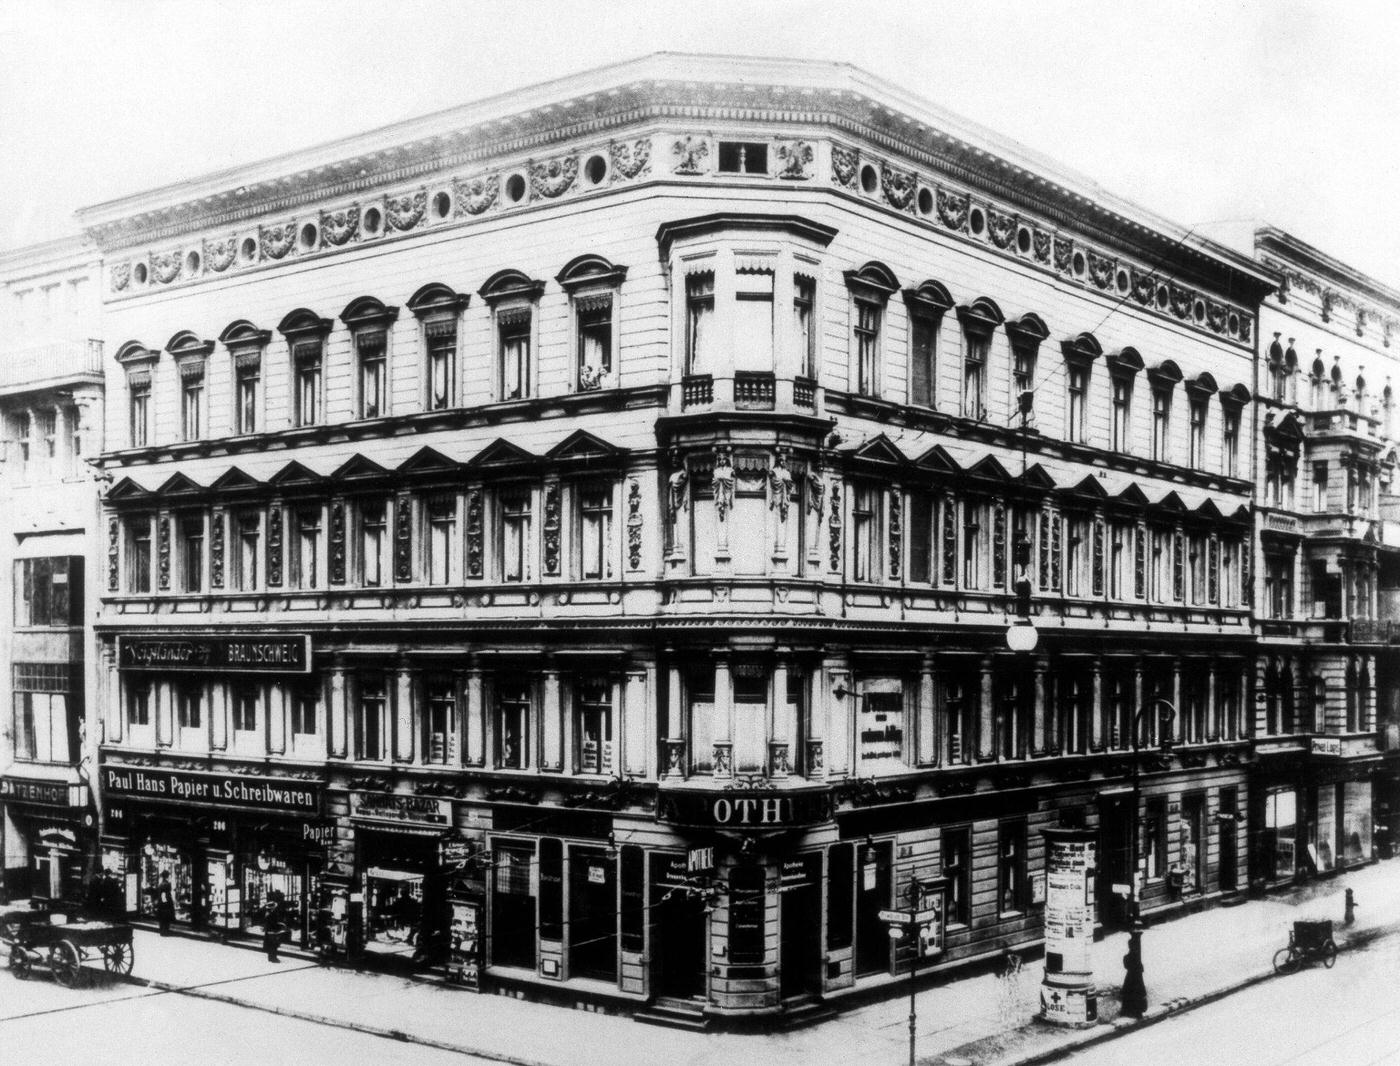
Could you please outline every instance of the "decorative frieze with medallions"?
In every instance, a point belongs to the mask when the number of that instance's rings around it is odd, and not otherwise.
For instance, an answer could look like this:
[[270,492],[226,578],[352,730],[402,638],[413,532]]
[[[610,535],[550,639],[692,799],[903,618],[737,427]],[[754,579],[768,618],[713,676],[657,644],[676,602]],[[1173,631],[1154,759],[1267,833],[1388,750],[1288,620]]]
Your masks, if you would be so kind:
[[579,163],[577,155],[567,155],[541,161],[531,161],[528,170],[532,196],[554,199],[561,195],[573,185],[578,175]]
[[360,209],[356,204],[339,211],[322,212],[320,226],[323,242],[328,245],[338,247],[346,244],[358,236],[360,224]]
[[470,179],[457,181],[454,186],[455,192],[456,212],[459,217],[480,215],[496,204],[499,195],[500,179],[499,174],[495,172]]
[[279,261],[288,254],[294,245],[296,237],[296,224],[294,220],[281,225],[265,226],[259,228],[259,247],[263,257]]
[[907,211],[912,205],[917,184],[915,175],[911,172],[894,168],[886,164],[882,164],[880,170],[881,189],[887,202],[897,210]]
[[236,253],[236,239],[232,234],[223,239],[205,240],[203,244],[203,260],[208,270],[217,273],[221,273],[225,271],[233,264]]
[[988,209],[988,230],[991,241],[998,249],[1006,249],[1010,248],[1014,240],[1016,232],[1016,217],[999,211]]
[[779,143],[776,154],[780,164],[777,175],[780,179],[791,180],[806,180],[809,176],[809,168],[815,159],[814,149],[807,141],[797,141]]
[[643,138],[632,142],[610,142],[608,148],[609,152],[611,177],[613,181],[634,179],[650,170],[651,148],[651,140]]
[[419,191],[400,196],[387,198],[385,202],[386,216],[389,226],[396,230],[406,231],[411,229],[422,221],[426,213],[427,195],[426,190]]
[[180,249],[164,253],[152,253],[150,257],[150,269],[152,277],[160,283],[167,284],[173,281],[181,275],[183,261]]

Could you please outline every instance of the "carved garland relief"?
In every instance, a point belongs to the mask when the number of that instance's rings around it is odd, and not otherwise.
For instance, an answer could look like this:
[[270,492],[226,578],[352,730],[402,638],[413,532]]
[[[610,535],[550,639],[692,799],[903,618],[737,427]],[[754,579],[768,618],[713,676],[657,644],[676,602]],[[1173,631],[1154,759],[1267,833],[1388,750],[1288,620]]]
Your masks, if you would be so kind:
[[456,212],[458,216],[467,215],[473,216],[481,214],[489,209],[498,201],[500,178],[498,173],[493,172],[470,179],[457,181],[454,186],[456,195]]
[[283,564],[282,543],[283,521],[281,505],[274,504],[269,510],[268,516],[267,571],[267,584],[272,587],[280,587],[283,582]]
[[556,198],[570,188],[578,177],[578,156],[570,155],[537,162],[531,161],[528,166],[532,195],[548,198]]
[[353,206],[336,212],[322,212],[321,217],[321,230],[323,239],[327,244],[339,247],[358,237],[360,222],[360,207]]
[[203,260],[208,270],[221,274],[231,266],[234,260],[236,243],[235,237],[231,235],[222,240],[206,240],[203,244]]
[[481,578],[483,571],[483,507],[481,490],[473,489],[468,493],[466,513],[467,576],[473,578]]
[[559,487],[556,483],[546,486],[544,502],[544,519],[543,534],[545,574],[552,576],[559,574],[560,554],[560,529],[561,531]]
[[330,519],[329,582],[333,584],[343,584],[346,579],[346,526],[345,505],[339,500],[331,505]]
[[417,225],[423,218],[426,212],[427,194],[424,189],[416,192],[386,199],[385,204],[385,211],[388,224],[393,228],[400,231],[407,231]]
[[210,584],[212,588],[222,588],[224,584],[225,530],[225,517],[222,511],[216,510],[211,514],[210,529]]
[[629,569],[636,570],[641,567],[642,552],[643,517],[641,511],[641,491],[639,483],[634,479],[629,481],[628,494],[628,515],[627,519],[628,535],[628,555]]
[[630,180],[650,171],[651,143],[650,139],[640,139],[631,143],[609,142],[610,169],[612,180]]
[[259,227],[259,244],[263,258],[279,260],[286,256],[295,243],[296,229],[296,221],[289,221],[279,226]]
[[399,497],[395,502],[395,523],[394,544],[395,580],[403,585],[409,583],[413,580],[412,551],[412,509],[410,500],[406,497]]
[[115,516],[109,517],[108,526],[107,564],[108,570],[108,590],[114,592],[119,590],[119,551],[120,529],[119,520]]

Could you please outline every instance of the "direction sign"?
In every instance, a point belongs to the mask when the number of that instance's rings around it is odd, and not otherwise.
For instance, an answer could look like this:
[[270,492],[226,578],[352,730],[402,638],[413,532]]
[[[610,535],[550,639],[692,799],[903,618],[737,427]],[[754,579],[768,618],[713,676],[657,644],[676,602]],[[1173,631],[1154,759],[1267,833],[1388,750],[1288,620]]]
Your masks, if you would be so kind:
[[897,924],[924,924],[938,920],[942,913],[937,907],[913,912],[898,910],[881,910],[878,914],[879,919],[886,922]]

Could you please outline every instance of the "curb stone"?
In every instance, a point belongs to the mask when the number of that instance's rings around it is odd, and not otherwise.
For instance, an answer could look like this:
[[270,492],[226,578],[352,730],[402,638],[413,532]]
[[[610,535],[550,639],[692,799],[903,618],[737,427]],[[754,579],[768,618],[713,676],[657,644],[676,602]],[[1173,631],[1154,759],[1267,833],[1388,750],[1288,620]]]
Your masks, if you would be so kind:
[[196,986],[183,986],[160,981],[127,976],[124,981],[163,992],[214,1001],[325,1026],[343,1029],[404,1043],[418,1045],[515,1066],[555,1066],[544,1061],[505,1054],[495,1051],[417,1036],[398,1029],[389,1029],[368,1025],[350,1020],[333,1018],[304,1011],[252,1002],[229,993],[216,992]]

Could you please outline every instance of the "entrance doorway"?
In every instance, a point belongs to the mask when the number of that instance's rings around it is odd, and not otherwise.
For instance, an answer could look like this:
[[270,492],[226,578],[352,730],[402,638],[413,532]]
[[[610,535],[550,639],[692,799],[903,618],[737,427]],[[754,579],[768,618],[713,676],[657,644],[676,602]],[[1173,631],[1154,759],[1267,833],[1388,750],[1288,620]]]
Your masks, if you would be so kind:
[[703,897],[696,891],[683,887],[687,877],[686,857],[660,854],[651,857],[651,906],[649,911],[651,930],[651,951],[656,992],[661,997],[683,999],[704,999],[706,992],[706,917]]
[[892,841],[881,841],[859,848],[856,876],[857,917],[856,970],[858,976],[890,971],[891,962],[891,942],[887,924],[879,916],[879,912],[892,906],[891,893]]
[[615,863],[600,849],[576,847],[570,849],[569,937],[570,949],[570,975],[615,982],[617,971],[617,930],[618,908]]
[[1132,875],[1132,825],[1134,796],[1131,792],[1101,796],[1099,801],[1100,845],[1101,858],[1096,896],[1100,903],[1100,920],[1106,925],[1124,929],[1128,923],[1127,897],[1114,891],[1113,885],[1129,885]]
[[819,993],[822,987],[821,916],[821,857],[816,855],[782,861],[780,883],[780,927],[781,937],[780,978],[781,994],[784,998]]
[[1235,892],[1238,888],[1238,855],[1237,822],[1238,793],[1234,787],[1221,788],[1220,797],[1219,828],[1219,865],[1218,874],[1220,891],[1225,892]]
[[495,857],[491,909],[491,961],[492,965],[519,967],[534,971],[536,964],[536,902],[531,883],[531,868],[535,855],[534,845],[497,842],[493,843]]

